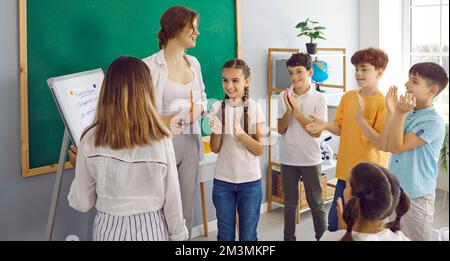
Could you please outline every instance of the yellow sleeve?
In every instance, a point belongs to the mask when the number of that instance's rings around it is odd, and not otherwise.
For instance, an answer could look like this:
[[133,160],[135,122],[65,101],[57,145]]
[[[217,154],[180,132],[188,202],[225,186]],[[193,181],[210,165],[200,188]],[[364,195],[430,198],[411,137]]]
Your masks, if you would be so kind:
[[386,105],[383,100],[383,102],[379,105],[377,112],[376,119],[375,117],[374,129],[379,133],[381,133],[383,131],[387,114],[387,110]]

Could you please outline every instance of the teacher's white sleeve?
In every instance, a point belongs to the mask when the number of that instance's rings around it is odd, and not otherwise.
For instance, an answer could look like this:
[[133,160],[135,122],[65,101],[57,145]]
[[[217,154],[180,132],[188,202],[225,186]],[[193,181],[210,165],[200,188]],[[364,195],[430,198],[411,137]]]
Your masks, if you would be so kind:
[[200,100],[203,110],[203,112],[202,117],[206,116],[207,108],[207,96],[205,90],[205,85],[203,81],[201,66],[198,60],[194,57],[193,61],[194,59],[196,66],[196,67],[198,71],[200,87],[201,87],[201,102]]

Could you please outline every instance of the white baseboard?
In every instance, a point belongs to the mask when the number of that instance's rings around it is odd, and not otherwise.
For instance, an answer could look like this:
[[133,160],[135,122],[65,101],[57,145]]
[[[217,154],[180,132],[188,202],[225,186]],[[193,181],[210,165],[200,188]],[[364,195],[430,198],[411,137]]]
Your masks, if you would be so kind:
[[[203,224],[196,226],[192,228],[192,233],[191,238],[195,238],[201,236],[203,236],[204,231],[203,230]],[[213,221],[208,222],[207,226],[208,228],[208,233],[212,232],[217,230],[217,220],[213,220]]]
[[[192,233],[191,238],[200,237],[198,236],[203,236],[203,224],[201,224],[192,228]],[[213,221],[208,222],[207,226],[208,228],[208,233],[212,232],[217,230],[217,220],[213,220]],[[267,212],[267,202],[266,202],[261,205],[260,212],[262,214]],[[273,209],[280,207],[280,206],[276,204],[272,204],[273,208],[272,206]]]

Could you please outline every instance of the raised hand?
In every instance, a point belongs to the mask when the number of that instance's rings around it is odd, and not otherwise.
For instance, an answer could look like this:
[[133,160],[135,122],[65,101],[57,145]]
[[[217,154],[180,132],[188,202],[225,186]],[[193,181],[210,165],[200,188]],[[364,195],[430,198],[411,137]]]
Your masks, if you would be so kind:
[[283,98],[284,98],[284,101],[286,105],[288,112],[292,112],[293,110],[292,106],[289,100],[289,96],[288,91],[286,91]]
[[170,121],[170,131],[175,135],[176,135],[180,134],[185,126],[185,124],[183,120],[182,114],[183,113],[179,112],[172,115]]
[[359,120],[363,118],[364,103],[363,99],[359,93],[357,95],[358,106],[355,116],[356,119]]
[[388,114],[394,114],[397,107],[398,101],[399,103],[398,96],[398,88],[395,86],[391,86],[386,96],[386,105]]
[[401,95],[398,103],[396,109],[399,112],[403,113],[407,113],[411,111],[415,108],[416,104],[416,99],[413,95],[412,93],[407,93],[403,96],[404,95]]
[[222,124],[218,118],[217,116],[214,116],[210,118],[209,122],[211,130],[213,134],[221,134],[222,132]]
[[288,100],[292,107],[293,112],[296,113],[300,112],[300,105],[298,101],[297,101],[293,95],[288,95]]
[[76,166],[77,152],[77,147],[73,145],[71,145],[70,150],[68,152],[69,156],[69,160],[72,165],[75,166]]
[[240,136],[238,135],[244,134],[244,132],[238,120],[235,119],[233,122],[233,134],[236,136]]
[[310,133],[312,134],[316,134],[320,133],[328,127],[328,122],[322,120],[313,115],[308,116],[314,121],[306,126],[306,130]]

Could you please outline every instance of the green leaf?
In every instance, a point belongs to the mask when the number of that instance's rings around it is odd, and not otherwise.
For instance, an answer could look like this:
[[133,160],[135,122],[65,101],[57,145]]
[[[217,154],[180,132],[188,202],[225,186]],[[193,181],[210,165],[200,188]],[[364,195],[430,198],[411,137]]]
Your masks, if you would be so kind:
[[323,37],[324,33],[325,32],[321,31],[327,29],[323,26],[317,25],[320,23],[319,22],[311,20],[309,19],[311,18],[307,18],[304,22],[301,22],[296,25],[296,29],[297,28],[301,30],[297,37],[304,36],[308,36],[310,39],[311,44],[315,39],[322,39],[326,40],[327,39]]
[[295,28],[302,28],[308,25],[307,24],[306,22],[302,22],[298,24],[297,24]]

